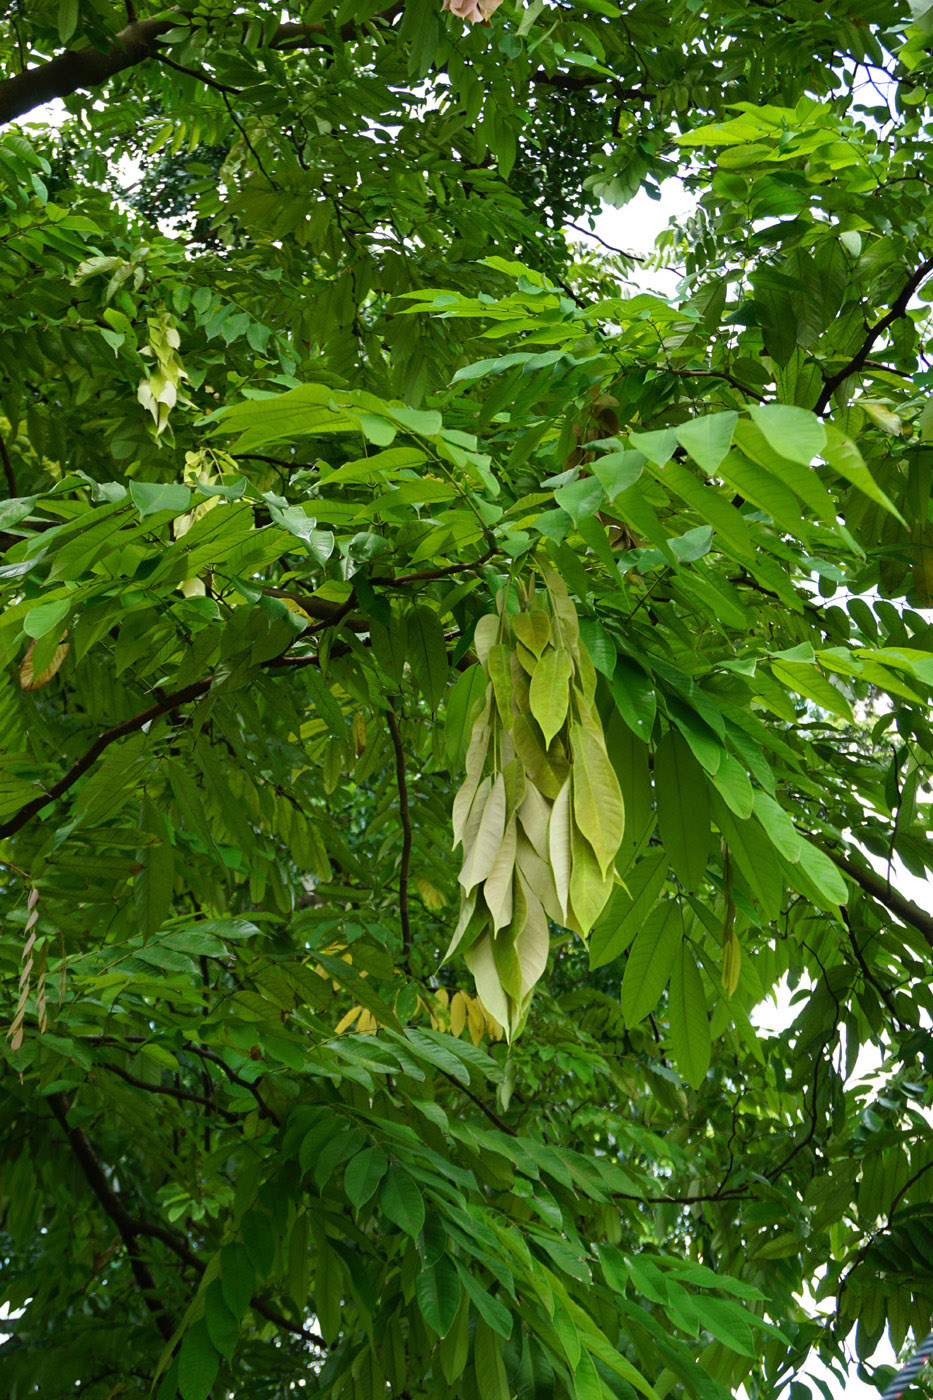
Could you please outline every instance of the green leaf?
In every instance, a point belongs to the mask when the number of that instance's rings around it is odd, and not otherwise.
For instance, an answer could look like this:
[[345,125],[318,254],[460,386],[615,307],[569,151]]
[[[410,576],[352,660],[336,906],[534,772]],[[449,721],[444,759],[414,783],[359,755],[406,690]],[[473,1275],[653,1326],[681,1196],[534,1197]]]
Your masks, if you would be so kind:
[[697,889],[705,875],[711,836],[709,803],[707,782],[703,772],[680,733],[672,729],[662,739],[655,752],[654,778],[657,801],[659,834],[672,866],[679,879],[688,890]]
[[368,1147],[359,1152],[347,1164],[344,1175],[344,1188],[352,1206],[358,1211],[369,1201],[386,1172],[388,1164],[385,1154],[375,1147]]
[[220,1276],[223,1299],[235,1320],[241,1319],[250,1303],[255,1285],[255,1273],[243,1244],[234,1243],[223,1246],[220,1257]]
[[749,405],[748,412],[770,446],[778,455],[808,467],[815,456],[822,452],[827,440],[826,430],[815,413],[800,407],[777,404]]
[[553,496],[559,507],[567,511],[575,525],[592,515],[599,509],[605,495],[600,481],[592,477],[585,477],[555,491]]
[[130,496],[137,508],[142,519],[163,511],[178,514],[189,510],[191,499],[191,492],[188,487],[171,483],[159,483],[134,480],[130,482]]
[[463,767],[470,741],[472,727],[482,708],[484,702],[487,682],[482,667],[474,665],[460,673],[447,701],[445,723],[445,746],[453,770],[458,771]]
[[228,1360],[232,1357],[238,1338],[238,1327],[236,1319],[225,1301],[220,1280],[216,1278],[209,1286],[205,1294],[205,1323],[208,1335],[215,1349]]
[[619,656],[611,682],[612,693],[620,714],[635,735],[646,743],[650,738],[657,709],[657,696],[652,682],[640,667],[625,657]]
[[62,44],[67,44],[72,37],[77,27],[79,16],[79,0],[59,0],[57,22],[59,39]]
[[178,1364],[178,1383],[182,1400],[207,1400],[218,1371],[220,1358],[208,1334],[207,1326],[202,1319],[191,1325],[186,1332],[180,1348]]
[[724,459],[732,444],[732,437],[738,418],[737,412],[727,411],[710,414],[678,426],[675,431],[679,442],[708,475],[714,475]]
[[445,1337],[453,1325],[459,1311],[461,1299],[461,1286],[458,1273],[453,1265],[445,1256],[432,1266],[421,1271],[415,1278],[415,1294],[423,1317],[428,1326],[439,1336]]
[[881,506],[906,526],[906,522],[900,512],[877,484],[855,443],[835,426],[826,424],[826,445],[821,449],[823,458],[836,472],[854,485],[866,496]]
[[649,914],[668,877],[668,860],[666,852],[660,848],[653,848],[626,873],[625,883],[617,887],[609,903],[593,929],[589,944],[590,966],[594,969],[610,963],[624,951]]
[[424,1225],[425,1209],[423,1197],[413,1177],[402,1167],[392,1164],[388,1168],[380,1190],[379,1200],[381,1209],[388,1219],[412,1238],[416,1238]]
[[422,605],[414,608],[407,617],[409,657],[412,673],[431,709],[436,710],[445,691],[449,677],[449,667],[443,630],[437,613],[431,608]]
[[476,1308],[481,1320],[506,1341],[512,1335],[512,1317],[507,1307],[476,1279],[470,1269],[458,1256],[454,1261],[464,1290]]
[[627,1029],[635,1026],[654,1009],[671,974],[678,948],[683,938],[683,926],[681,909],[677,900],[667,900],[656,907],[648,917],[629,951],[621,991],[621,1003],[623,1016]]
[[36,640],[59,628],[72,611],[74,604],[71,597],[67,597],[39,604],[28,612],[23,622],[23,629],[26,635]]
[[476,1381],[476,1393],[485,1400],[510,1400],[510,1390],[496,1334],[481,1316],[477,1322],[474,1338],[474,1366]]
[[711,1052],[711,1034],[703,983],[688,941],[685,937],[673,959],[669,1000],[669,1013],[671,1044],[674,1061],[683,1077],[697,1090],[702,1084],[710,1064]]

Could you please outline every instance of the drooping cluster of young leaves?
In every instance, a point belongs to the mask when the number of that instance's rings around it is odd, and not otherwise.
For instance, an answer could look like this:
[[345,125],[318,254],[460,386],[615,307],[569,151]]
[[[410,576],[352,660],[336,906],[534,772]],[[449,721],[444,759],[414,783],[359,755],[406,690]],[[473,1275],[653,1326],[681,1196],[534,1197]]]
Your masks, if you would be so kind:
[[549,921],[586,937],[612,893],[615,855],[624,835],[624,810],[618,779],[607,755],[601,720],[595,708],[596,671],[581,639],[576,609],[560,577],[550,571],[544,576],[551,609],[541,605],[533,591],[520,600],[526,605],[510,616],[504,592],[497,611],[478,620],[472,641],[487,682],[484,687],[476,669],[464,673],[451,700],[455,717],[461,708],[466,719],[472,696],[479,694],[465,757],[465,780],[454,800],[452,814],[454,842],[463,847],[461,912],[448,952],[465,955],[482,1002],[508,1030],[519,1030],[527,1017],[533,989],[546,967],[550,942]]
[[[285,1396],[572,1400],[779,1397],[815,1350],[840,1372],[851,1327],[865,1375],[884,1330],[898,1349],[926,1329],[933,1298],[930,915],[899,883],[929,876],[933,672],[928,331],[931,19],[921,4],[679,3],[500,4],[487,25],[465,26],[433,0],[379,7],[180,5],[38,0],[0,34],[0,469],[0,871],[4,1029],[0,1102],[0,1389],[12,1396]],[[698,192],[697,212],[664,243],[686,280],[671,298],[631,287],[632,260],[570,245],[561,225],[675,171]],[[792,1024],[768,1031],[770,994],[791,999]],[[64,99],[60,130],[35,105]],[[830,1325],[800,1297],[835,1305]]]

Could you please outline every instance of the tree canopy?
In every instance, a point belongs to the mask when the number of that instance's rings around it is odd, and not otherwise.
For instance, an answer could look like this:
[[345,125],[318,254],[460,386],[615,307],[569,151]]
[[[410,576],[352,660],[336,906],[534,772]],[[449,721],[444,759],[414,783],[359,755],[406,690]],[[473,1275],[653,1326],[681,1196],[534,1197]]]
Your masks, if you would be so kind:
[[[933,282],[933,8],[923,0],[529,0],[329,4],[34,0],[10,8],[0,38],[0,656],[0,873],[4,1026],[0,1107],[0,1387],[8,1397],[382,1400],[723,1400],[741,1384],[751,1400],[806,1400],[825,1383],[798,1377],[811,1356],[885,1380],[873,1352],[926,1333],[933,1301],[932,914],[898,888],[898,870],[928,879],[933,748],[933,367],[927,355]],[[634,255],[585,236],[594,216],[677,174],[695,194],[697,212],[662,236],[657,257],[684,273],[673,297],[643,290]],[[755,1010],[778,989],[794,996],[791,1024],[766,1033]],[[880,1076],[856,1073],[865,1046],[884,1060]]]

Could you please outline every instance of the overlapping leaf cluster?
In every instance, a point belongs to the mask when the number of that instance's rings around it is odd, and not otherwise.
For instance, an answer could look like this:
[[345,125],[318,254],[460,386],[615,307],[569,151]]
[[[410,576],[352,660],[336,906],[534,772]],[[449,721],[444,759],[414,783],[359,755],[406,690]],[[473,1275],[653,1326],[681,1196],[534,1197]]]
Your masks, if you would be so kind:
[[548,920],[586,937],[604,907],[613,887],[614,861],[624,831],[624,809],[618,782],[606,751],[602,724],[595,707],[596,672],[580,636],[576,608],[558,575],[545,573],[546,594],[521,591],[517,611],[509,613],[506,592],[500,596],[498,612],[480,618],[472,638],[486,686],[474,669],[461,679],[450,703],[467,723],[478,693],[465,761],[466,778],[452,805],[454,842],[464,848],[459,880],[463,890],[460,918],[447,955],[465,954],[484,1004],[509,1030],[519,1030],[527,1017],[532,990],[545,969],[550,944]]

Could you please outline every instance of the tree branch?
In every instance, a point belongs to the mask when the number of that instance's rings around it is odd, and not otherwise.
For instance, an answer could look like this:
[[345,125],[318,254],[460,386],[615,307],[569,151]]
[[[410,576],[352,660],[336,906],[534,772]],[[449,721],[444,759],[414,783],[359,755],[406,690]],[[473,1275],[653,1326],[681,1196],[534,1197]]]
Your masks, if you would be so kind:
[[890,888],[887,881],[873,870],[858,865],[846,855],[829,850],[825,851],[837,866],[867,893],[884,906],[905,924],[912,927],[922,935],[931,948],[933,948],[933,917],[913,902]]
[[[23,71],[0,82],[0,126],[10,123],[38,106],[102,84],[122,71],[159,56],[157,43],[165,33],[176,27],[182,15],[171,18],[138,20],[130,23],[118,33],[106,52],[90,47],[63,53],[51,60]],[[284,49],[329,46],[334,42],[323,23],[289,23],[280,24],[269,44],[270,49]],[[380,20],[391,22],[402,9],[397,1],[368,20],[369,25]],[[341,26],[339,37],[345,41],[358,33],[361,26],[352,22]],[[201,80],[219,86],[200,73],[194,73]]]
[[399,797],[399,813],[403,836],[399,878],[399,910],[403,941],[403,961],[407,966],[411,949],[411,929],[408,896],[409,875],[413,836],[409,805],[405,757],[398,724],[393,708],[388,708],[386,715],[387,723],[395,752],[397,785]]
[[62,1129],[92,1191],[106,1213],[115,1225],[126,1248],[134,1278],[163,1340],[169,1341],[175,1333],[174,1324],[159,1300],[157,1287],[151,1271],[137,1249],[136,1240],[141,1231],[111,1186],[103,1169],[82,1129],[70,1126],[67,1121],[68,1105],[63,1093],[57,1092],[48,1096],[49,1106]]
[[[154,1316],[161,1335],[168,1342],[174,1335],[174,1324],[154,1296],[157,1290],[151,1271],[136,1249],[136,1239],[146,1237],[159,1240],[184,1263],[203,1275],[206,1266],[178,1234],[161,1226],[148,1223],[131,1216],[111,1186],[102,1167],[82,1129],[69,1126],[67,1122],[68,1103],[61,1092],[49,1096],[48,1101],[54,1115],[62,1127],[92,1191],[117,1229],[127,1249],[134,1275]],[[327,1349],[323,1338],[300,1324],[291,1321],[254,1295],[248,1304],[255,1312],[277,1326],[322,1349]]]
[[610,252],[626,259],[642,263],[647,261],[646,257],[620,249],[610,244],[592,230],[587,230],[583,226],[568,221],[564,226],[595,240]]
[[933,255],[924,261],[910,276],[892,306],[890,311],[870,328],[856,354],[835,374],[824,380],[824,385],[814,409],[817,414],[825,413],[835,392],[847,378],[863,369],[876,342],[891,325],[905,315],[911,298],[925,278],[933,271]]
[[18,494],[17,482],[8,449],[2,434],[0,434],[0,456],[10,498],[16,498]]
[[0,825],[0,840],[19,831],[31,818],[50,802],[55,800],[71,788],[109,746],[121,738],[139,730],[176,707],[200,696],[209,690],[212,676],[165,695],[152,706],[108,730],[102,732],[90,747],[52,787],[25,805],[12,817]]
[[695,370],[665,366],[666,372],[685,378],[711,378],[725,381],[741,393],[762,403],[766,401],[765,397],[742,383],[728,372],[716,370]]
[[101,1062],[100,1067],[116,1075],[127,1083],[150,1093],[167,1096],[183,1102],[191,1102],[207,1108],[231,1122],[240,1122],[240,1115],[217,1105],[207,1096],[171,1086],[151,1084],[131,1074],[122,1068],[107,1062]]

